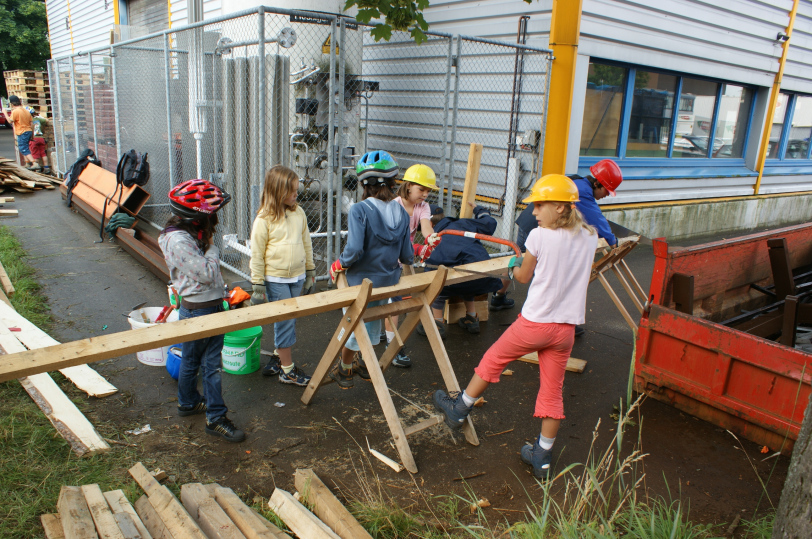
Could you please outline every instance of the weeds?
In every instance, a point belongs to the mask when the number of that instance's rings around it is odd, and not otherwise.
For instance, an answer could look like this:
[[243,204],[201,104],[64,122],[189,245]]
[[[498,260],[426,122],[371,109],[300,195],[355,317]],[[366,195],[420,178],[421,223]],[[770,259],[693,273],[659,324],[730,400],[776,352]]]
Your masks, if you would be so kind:
[[0,261],[9,276],[15,290],[14,294],[9,298],[16,311],[31,322],[40,328],[47,331],[52,321],[49,308],[45,299],[40,293],[41,286],[34,280],[35,271],[26,261],[27,255],[17,238],[13,236],[8,227],[0,225]]

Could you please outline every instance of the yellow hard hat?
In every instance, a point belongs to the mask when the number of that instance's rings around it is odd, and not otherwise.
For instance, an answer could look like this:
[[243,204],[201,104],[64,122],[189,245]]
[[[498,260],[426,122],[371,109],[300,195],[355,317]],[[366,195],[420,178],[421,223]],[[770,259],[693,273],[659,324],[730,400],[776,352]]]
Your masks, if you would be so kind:
[[564,175],[560,174],[548,174],[536,181],[532,188],[530,195],[522,201],[528,203],[547,201],[566,202],[579,202],[579,193],[577,187],[571,179]]
[[413,183],[435,190],[439,189],[436,184],[436,177],[434,171],[426,165],[422,164],[415,164],[408,168],[404,174],[403,179],[404,181]]

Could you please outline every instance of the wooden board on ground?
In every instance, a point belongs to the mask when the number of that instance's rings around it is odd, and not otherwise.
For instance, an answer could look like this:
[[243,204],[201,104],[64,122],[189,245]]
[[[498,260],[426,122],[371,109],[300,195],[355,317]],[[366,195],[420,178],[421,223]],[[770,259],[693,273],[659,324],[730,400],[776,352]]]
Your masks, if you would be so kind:
[[246,537],[218,504],[203,484],[199,483],[188,483],[181,486],[181,499],[185,508],[197,522],[210,539],[246,539]]
[[[166,487],[159,484],[148,470],[139,462],[129,470],[130,474],[147,494],[149,504],[153,507],[168,531],[174,538],[207,539],[205,534],[181,503]],[[139,512],[143,520],[143,515]]]
[[66,539],[97,539],[98,535],[96,531],[94,522],[80,487],[74,486],[62,486],[57,505]]
[[245,536],[249,539],[290,539],[290,536],[286,534],[273,524],[268,521],[251,508],[246,505],[230,488],[218,487],[213,490],[217,502]]
[[[583,373],[588,361],[571,357],[568,360],[566,370],[570,372]],[[519,358],[519,361],[535,364],[539,364],[537,352],[532,352]]]
[[169,531],[154,508],[150,503],[147,496],[143,495],[135,502],[134,507],[140,519],[151,535],[153,539],[174,539]]
[[98,484],[82,485],[81,490],[84,497],[91,515],[95,524],[97,531],[102,539],[125,539],[107,502]]
[[40,518],[45,534],[46,539],[65,539],[65,537],[59,514],[44,514],[40,516]]
[[11,296],[14,294],[15,290],[11,281],[4,267],[0,263],[0,283],[7,296]]
[[312,469],[297,469],[294,475],[295,486],[302,497],[303,501],[313,508],[313,513],[320,518],[322,522],[326,524],[338,535],[343,539],[372,539],[371,535],[365,530],[313,471]]
[[[134,508],[130,503],[121,489],[117,490],[105,492],[104,496],[111,510],[116,517],[121,514],[126,514],[130,516],[133,523],[139,534],[142,539],[153,539],[148,530],[141,520]],[[124,531],[123,526],[121,531]]]
[[[471,143],[470,147],[462,198],[459,218],[471,218],[473,215],[473,209],[468,203],[475,203],[475,197],[477,188],[481,158],[482,157],[483,145],[478,143]],[[451,197],[451,193],[449,193],[449,198]]]
[[[21,315],[16,310],[5,305],[0,305],[0,323],[8,327],[18,327],[21,331],[13,333],[15,337],[29,349],[43,348],[61,344]],[[87,365],[80,365],[59,370],[64,375],[78,388],[84,391],[90,396],[99,398],[109,396],[119,391],[96,371]]]
[[298,537],[310,539],[342,539],[299,502],[289,493],[276,487],[268,503],[270,507]]

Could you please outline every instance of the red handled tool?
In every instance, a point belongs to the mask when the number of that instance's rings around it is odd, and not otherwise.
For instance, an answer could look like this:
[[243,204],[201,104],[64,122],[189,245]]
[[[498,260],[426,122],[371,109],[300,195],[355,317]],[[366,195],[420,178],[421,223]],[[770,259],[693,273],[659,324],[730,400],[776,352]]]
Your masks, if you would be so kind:
[[436,234],[439,236],[448,235],[452,235],[476,239],[478,240],[505,245],[513,249],[517,257],[522,257],[521,252],[518,245],[508,240],[503,239],[488,235],[471,232],[454,230],[445,230]]
[[164,306],[155,321],[155,323],[164,323],[168,317],[174,309],[174,304],[169,306]]

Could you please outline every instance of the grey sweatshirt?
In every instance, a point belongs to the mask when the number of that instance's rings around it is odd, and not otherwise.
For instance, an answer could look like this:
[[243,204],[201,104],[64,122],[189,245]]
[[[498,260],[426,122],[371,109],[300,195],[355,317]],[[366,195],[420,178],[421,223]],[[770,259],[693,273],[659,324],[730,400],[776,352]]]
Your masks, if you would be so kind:
[[225,293],[224,288],[224,281],[220,271],[219,250],[215,245],[210,245],[205,255],[198,247],[196,242],[187,232],[175,230],[160,235],[158,241],[165,258],[173,285],[181,297],[188,302],[200,303],[223,298]]

